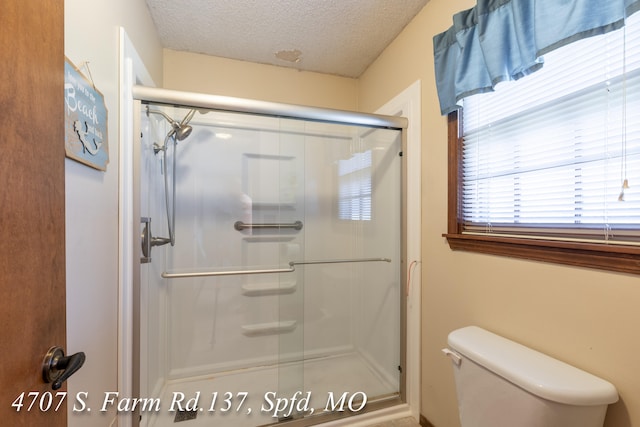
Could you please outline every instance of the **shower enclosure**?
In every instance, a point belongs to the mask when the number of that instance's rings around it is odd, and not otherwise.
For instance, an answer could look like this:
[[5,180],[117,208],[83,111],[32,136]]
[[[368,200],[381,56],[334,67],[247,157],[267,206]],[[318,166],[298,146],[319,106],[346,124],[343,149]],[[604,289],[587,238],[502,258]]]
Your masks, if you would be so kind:
[[138,348],[136,395],[142,396],[139,421],[141,426],[201,426],[248,427],[276,424],[296,426],[313,425],[397,404],[403,400],[405,280],[403,276],[403,119],[254,102],[226,104],[227,99],[184,95],[186,100],[168,91],[139,88],[139,141],[134,150],[137,195],[135,213],[140,219],[140,278],[136,281]]

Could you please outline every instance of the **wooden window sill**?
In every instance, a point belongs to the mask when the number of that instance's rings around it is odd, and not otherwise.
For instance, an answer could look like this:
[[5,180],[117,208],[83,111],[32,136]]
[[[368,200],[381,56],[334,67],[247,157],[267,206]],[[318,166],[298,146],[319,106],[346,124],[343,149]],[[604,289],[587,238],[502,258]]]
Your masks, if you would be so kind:
[[623,245],[575,242],[511,237],[500,237],[480,235],[456,234],[443,234],[452,250],[458,250],[517,258],[575,266],[599,269],[632,274],[640,274],[640,247]]

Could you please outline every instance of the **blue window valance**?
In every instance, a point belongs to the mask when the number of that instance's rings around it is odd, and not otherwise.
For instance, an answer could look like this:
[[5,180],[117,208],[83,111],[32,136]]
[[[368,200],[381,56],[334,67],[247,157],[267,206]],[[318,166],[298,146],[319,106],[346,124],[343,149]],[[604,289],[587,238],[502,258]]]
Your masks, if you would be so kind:
[[543,64],[542,55],[567,44],[588,37],[608,32],[623,27],[625,18],[640,10],[640,0],[478,0],[476,6],[453,15],[453,26],[433,38],[436,82],[442,115],[447,114],[459,108],[458,102],[465,97],[478,93],[492,91],[497,83],[509,80],[516,80],[541,68]]

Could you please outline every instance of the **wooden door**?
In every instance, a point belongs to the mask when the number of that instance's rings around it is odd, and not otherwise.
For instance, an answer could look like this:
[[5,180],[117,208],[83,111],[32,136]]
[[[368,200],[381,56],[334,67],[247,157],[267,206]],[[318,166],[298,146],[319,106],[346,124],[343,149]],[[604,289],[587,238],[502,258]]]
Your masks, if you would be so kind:
[[[64,34],[63,0],[3,0],[0,16],[0,299],[0,347],[2,358],[0,365],[0,416],[3,425],[20,426],[66,426],[66,402],[58,406],[60,398],[42,378],[41,364],[47,351],[52,345],[65,346],[65,283],[64,102],[63,98]],[[23,407],[12,406],[24,391]]]

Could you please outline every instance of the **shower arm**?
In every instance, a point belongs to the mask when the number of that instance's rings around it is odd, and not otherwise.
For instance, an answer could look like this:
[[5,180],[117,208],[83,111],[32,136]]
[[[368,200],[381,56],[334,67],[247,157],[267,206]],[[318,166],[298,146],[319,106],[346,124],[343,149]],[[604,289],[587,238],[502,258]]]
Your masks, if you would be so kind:
[[[183,119],[179,123],[161,110],[150,109],[147,104],[146,109],[147,116],[154,114],[160,115],[170,124],[171,128],[167,135],[167,138],[174,136],[179,141],[186,139],[190,135],[192,128],[189,124],[196,112],[201,110],[190,109]],[[155,147],[154,150],[157,155],[158,151],[166,149],[166,140],[164,147]]]

